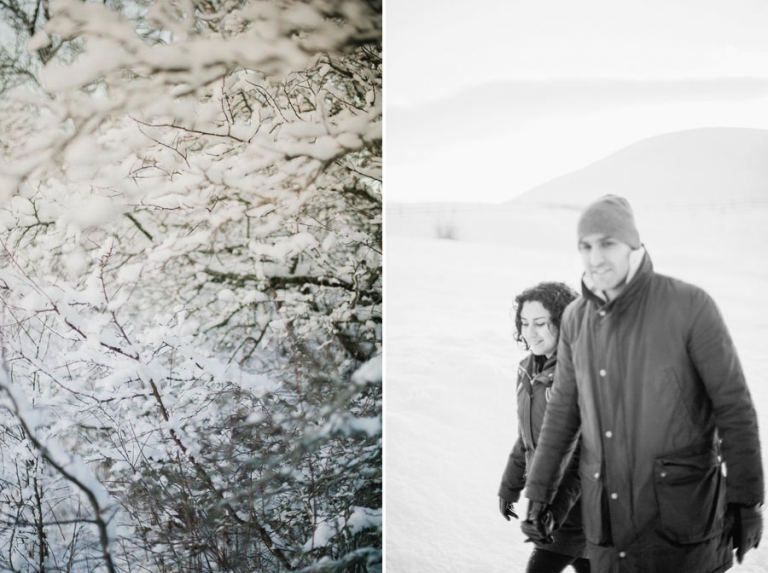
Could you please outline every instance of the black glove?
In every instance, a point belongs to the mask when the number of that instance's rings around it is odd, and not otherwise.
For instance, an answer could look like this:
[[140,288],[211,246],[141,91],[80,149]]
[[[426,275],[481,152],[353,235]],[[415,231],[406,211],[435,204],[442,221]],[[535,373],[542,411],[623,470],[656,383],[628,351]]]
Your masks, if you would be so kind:
[[745,554],[752,548],[757,548],[762,534],[762,517],[760,504],[749,506],[737,504],[730,504],[729,508],[734,518],[733,533],[733,546],[736,551],[737,562],[741,564]]
[[502,515],[509,522],[511,517],[518,519],[518,515],[515,510],[514,503],[503,498],[499,496],[499,508]]
[[528,516],[526,520],[521,523],[521,528],[526,537],[526,542],[538,542],[544,544],[548,544],[553,542],[552,532],[556,527],[556,523],[551,511],[547,505],[539,502],[532,501],[529,506]]

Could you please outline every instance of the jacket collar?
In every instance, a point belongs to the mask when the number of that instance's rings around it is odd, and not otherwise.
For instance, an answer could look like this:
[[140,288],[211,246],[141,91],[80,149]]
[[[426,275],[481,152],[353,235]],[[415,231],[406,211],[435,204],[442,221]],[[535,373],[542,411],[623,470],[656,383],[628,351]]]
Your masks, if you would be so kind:
[[557,360],[557,352],[555,351],[552,356],[546,359],[540,370],[537,371],[536,366],[536,361],[537,357],[531,352],[520,364],[520,369],[532,380],[539,374],[554,368]]
[[582,295],[596,306],[609,310],[613,309],[622,310],[635,299],[636,293],[641,292],[653,273],[653,264],[645,248],[641,246],[630,254],[630,267],[626,286],[614,300],[609,301],[601,291],[596,290],[585,274],[582,278]]

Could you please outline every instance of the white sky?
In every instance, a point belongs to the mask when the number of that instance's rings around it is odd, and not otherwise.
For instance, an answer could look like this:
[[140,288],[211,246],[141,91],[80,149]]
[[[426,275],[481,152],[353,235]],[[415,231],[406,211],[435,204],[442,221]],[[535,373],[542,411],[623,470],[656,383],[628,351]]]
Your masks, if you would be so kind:
[[[621,0],[506,0],[387,0],[385,8],[385,92],[386,104],[385,195],[387,201],[504,201],[551,179],[587,165],[643,138],[683,129],[726,126],[768,128],[768,86],[761,99],[753,86],[709,83],[698,91],[658,89],[658,80],[768,78],[768,3],[763,0]],[[517,80],[517,87],[536,86],[535,97],[511,97],[503,114],[480,93],[443,108],[439,104],[486,83]],[[582,90],[572,99],[564,88],[570,80],[594,85],[599,99]],[[636,80],[637,90],[610,90],[611,80]],[[489,129],[486,118],[498,118],[498,124]],[[485,88],[489,97],[500,84]]]

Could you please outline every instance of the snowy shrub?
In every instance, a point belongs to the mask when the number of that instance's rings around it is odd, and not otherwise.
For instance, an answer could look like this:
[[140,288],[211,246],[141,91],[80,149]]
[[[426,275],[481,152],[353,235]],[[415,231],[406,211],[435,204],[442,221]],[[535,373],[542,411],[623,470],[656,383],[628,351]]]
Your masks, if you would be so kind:
[[10,90],[0,104],[0,191],[5,199],[0,214],[0,331],[4,368],[0,381],[0,508],[0,571],[372,571],[381,569],[381,284],[381,145],[382,119],[381,4],[360,0],[110,3],[53,0],[29,47],[49,51],[28,69],[35,79]]
[[458,240],[458,232],[457,227],[455,223],[451,221],[448,222],[444,221],[439,221],[436,226],[436,237],[439,239]]

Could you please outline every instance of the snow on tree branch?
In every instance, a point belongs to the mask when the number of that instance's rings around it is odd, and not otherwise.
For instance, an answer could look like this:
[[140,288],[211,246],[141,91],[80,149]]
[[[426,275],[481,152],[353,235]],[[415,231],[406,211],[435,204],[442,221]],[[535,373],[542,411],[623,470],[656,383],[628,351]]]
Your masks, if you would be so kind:
[[[18,508],[0,532],[0,568],[31,567],[91,571],[106,563],[98,529],[99,518],[111,527],[108,546],[115,570],[194,571],[381,570],[382,101],[381,4],[359,0],[195,2],[181,1],[87,3],[52,0],[49,12],[39,13],[36,28],[14,28],[18,40],[41,52],[27,67],[34,81],[16,83],[0,99],[0,207],[0,347],[21,408],[0,412],[0,459],[19,463],[0,463],[0,506]],[[71,488],[70,476],[112,501],[108,517]],[[34,439],[19,431],[19,412],[47,416]],[[72,458],[91,473],[87,480],[65,463]],[[64,460],[41,452],[68,452]]]
[[0,367],[0,389],[7,394],[8,402],[6,406],[17,418],[26,436],[44,459],[69,482],[83,493],[91,505],[94,515],[94,522],[98,528],[103,560],[108,571],[112,573],[116,571],[111,552],[115,537],[114,517],[115,513],[114,505],[105,489],[79,457],[68,452],[54,440],[41,438],[38,433],[38,429],[46,424],[42,414],[28,403],[26,396],[14,387],[4,367]]

